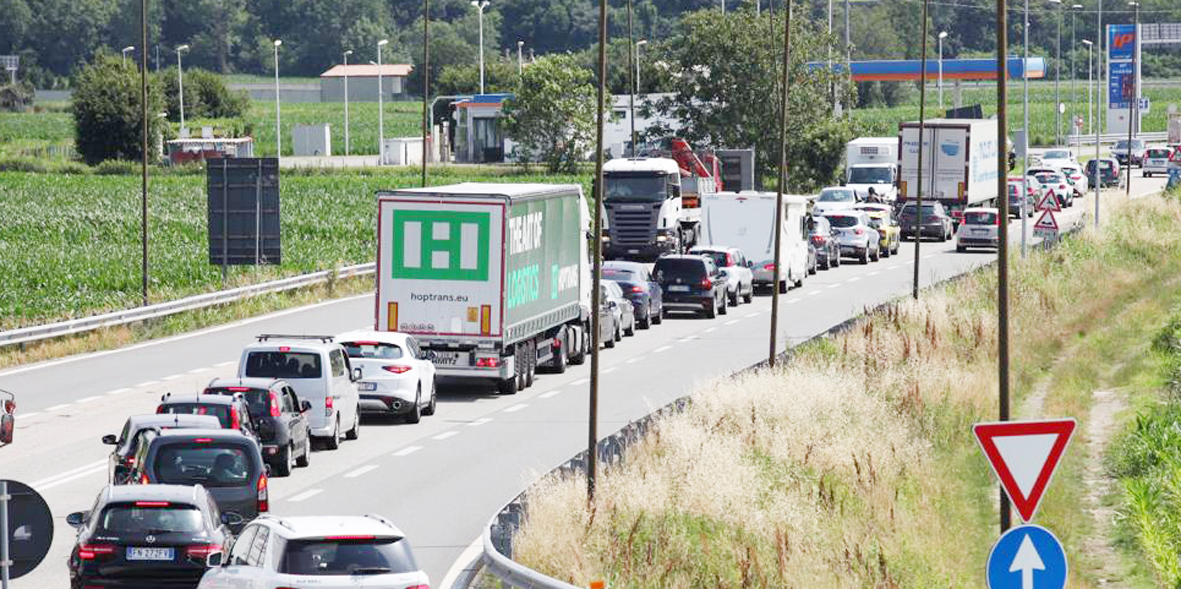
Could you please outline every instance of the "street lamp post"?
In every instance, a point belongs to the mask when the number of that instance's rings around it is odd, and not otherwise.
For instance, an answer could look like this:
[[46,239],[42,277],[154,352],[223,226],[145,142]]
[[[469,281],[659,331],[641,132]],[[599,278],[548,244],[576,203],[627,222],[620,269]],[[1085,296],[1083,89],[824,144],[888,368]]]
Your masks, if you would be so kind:
[[126,59],[127,53],[134,50],[136,48],[133,46],[128,46],[121,49],[122,59],[122,65],[125,66],[126,64]]
[[523,41],[517,41],[518,57],[518,74],[519,76],[523,75],[523,55],[522,51],[524,43]]
[[381,39],[377,45],[377,63],[376,61],[378,76],[379,132],[379,165],[384,165],[384,116],[383,99],[384,89],[382,85],[381,56],[382,47],[388,44],[388,39]]
[[[1056,51],[1055,78],[1055,102],[1054,106],[1055,114],[1055,145],[1061,145],[1061,107],[1060,92],[1061,50],[1061,26],[1062,22],[1061,13],[1059,9],[1057,28]],[[1060,9],[1064,5],[1062,0],[1048,0],[1052,3],[1058,5]]]
[[480,94],[484,94],[485,89],[484,54],[483,31],[483,14],[484,10],[489,4],[489,0],[471,0],[470,4],[478,10],[479,34],[478,40],[479,44],[479,73],[480,71],[479,90]]
[[943,41],[947,36],[949,34],[945,31],[941,31],[938,36],[938,93],[939,107],[942,112],[944,107],[943,96],[943,49],[942,51]]
[[1126,156],[1128,174],[1125,186],[1126,190],[1125,196],[1130,198],[1131,181],[1131,171],[1133,166],[1132,153],[1132,142],[1134,134],[1139,131],[1138,110],[1139,96],[1138,55],[1141,43],[1139,25],[1140,2],[1131,1],[1127,4],[1134,8],[1134,41],[1132,55],[1132,95],[1129,99],[1128,109],[1129,113],[1128,130],[1128,150]]
[[[1095,197],[1094,224],[1095,228],[1099,228],[1100,218],[1100,208],[1099,204],[1100,184],[1100,134],[1102,126],[1101,121],[1096,121],[1094,130],[1095,136],[1095,159],[1094,174],[1092,181]],[[1097,76],[1102,80],[1102,68],[1100,58],[1102,54],[1103,41],[1102,18],[1102,8],[1103,0],[1098,0],[1096,39],[1099,44],[1096,59]],[[1101,82],[1095,87],[1095,117],[1100,117],[1101,108],[1100,103]]]
[[[1075,51],[1077,42],[1076,37],[1076,13],[1083,8],[1081,4],[1073,4],[1071,7],[1072,22],[1071,33],[1071,67],[1070,71],[1071,85],[1071,103],[1070,116],[1071,120],[1068,124],[1068,127],[1073,124],[1073,119],[1076,115],[1074,111],[1077,106],[1076,81],[1077,75],[1076,68]],[[1076,139],[1081,140],[1081,127],[1076,135]],[[1081,147],[1081,141],[1076,141],[1076,147]]]
[[185,122],[184,103],[183,80],[183,72],[181,56],[182,51],[189,49],[189,45],[186,44],[176,47],[177,60],[178,64],[178,86],[180,126],[180,134],[184,137]]
[[282,43],[279,39],[273,41],[274,51],[275,92],[276,126],[276,159],[281,158],[281,116],[279,86],[279,73],[278,50]]
[[636,92],[640,93],[641,88],[640,75],[640,55],[639,50],[640,46],[646,45],[649,42],[645,39],[642,39],[636,42],[636,74],[635,78],[636,88]]
[[1094,65],[1092,53],[1093,47],[1093,43],[1087,39],[1082,39],[1082,43],[1085,44],[1088,50],[1088,74],[1087,97],[1087,104],[1088,108],[1087,112],[1088,134],[1090,133],[1093,123],[1092,105],[1094,97],[1091,92],[1093,80],[1093,65]]
[[350,155],[349,111],[348,80],[348,56],[352,54],[353,50],[347,50],[343,53],[344,93],[344,108],[345,130],[345,146],[346,156]]

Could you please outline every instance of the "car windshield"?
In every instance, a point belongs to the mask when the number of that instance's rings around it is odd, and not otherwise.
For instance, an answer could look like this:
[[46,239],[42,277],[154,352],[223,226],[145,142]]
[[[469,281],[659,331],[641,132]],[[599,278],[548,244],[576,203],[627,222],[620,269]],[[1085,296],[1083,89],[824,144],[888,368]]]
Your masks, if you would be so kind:
[[205,528],[201,512],[195,507],[190,505],[176,504],[164,501],[138,501],[140,502],[113,504],[108,506],[102,511],[96,531],[108,535],[131,533],[161,534],[166,533],[201,533]]
[[887,167],[853,167],[850,173],[849,184],[887,184],[892,182],[891,169]]
[[852,190],[834,189],[827,190],[823,190],[818,198],[818,202],[831,202],[850,203],[855,202],[855,196]]
[[664,200],[666,195],[665,180],[663,176],[649,175],[627,175],[611,174],[606,176],[604,183],[606,190],[606,201],[610,202],[617,201],[640,202],[659,202]]
[[857,217],[840,215],[842,216],[829,216],[828,219],[832,226],[840,228],[845,228],[857,226],[859,222]]
[[724,252],[708,251],[699,252],[699,254],[712,259],[717,267],[724,268],[731,266],[728,255]]
[[608,268],[604,267],[602,271],[602,277],[607,279],[623,281],[639,282],[639,277],[635,272],[618,268]]
[[352,342],[341,342],[350,358],[365,359],[372,359],[391,360],[403,358],[403,352],[401,347],[395,344],[381,342],[365,341],[356,341]]
[[993,225],[997,224],[997,214],[992,212],[980,211],[973,211],[969,212],[966,212],[963,217],[963,223],[971,225]]
[[278,565],[279,574],[307,576],[336,575],[395,574],[415,572],[419,569],[406,541],[393,538],[363,538],[335,539],[330,537],[323,539],[287,541],[283,554]]
[[201,437],[192,442],[165,444],[156,457],[153,470],[156,476],[151,479],[155,483],[190,485],[201,484],[207,487],[235,487],[249,484],[254,468],[253,459],[246,453],[246,448],[239,444],[210,442],[203,442]]
[[[906,216],[915,216],[917,207],[913,205],[906,205],[902,210],[901,215]],[[932,205],[924,205],[922,208],[922,214],[925,216],[931,216],[936,215],[936,208]]]
[[1061,150],[1051,150],[1044,153],[1043,159],[1071,159],[1071,155],[1069,151]]
[[266,389],[243,387],[218,387],[205,389],[205,394],[214,394],[230,396],[237,394],[242,395],[252,416],[260,416],[267,415],[270,410],[270,391]]
[[660,258],[655,264],[654,271],[661,282],[677,279],[696,281],[705,276],[706,272],[705,263],[699,260],[688,258]]
[[160,406],[159,413],[177,414],[210,415],[216,417],[220,423],[222,428],[228,428],[232,427],[232,417],[229,405],[215,404],[189,403],[170,403]]
[[1021,189],[1020,185],[1014,184],[1008,184],[1008,192],[1011,197],[1020,197],[1020,189]]
[[828,220],[824,218],[812,217],[810,231],[814,234],[826,234],[830,232],[830,226]]
[[[1127,150],[1129,147],[1129,142],[1126,140],[1122,140],[1116,142],[1114,149],[1119,150]],[[1138,140],[1132,140],[1131,145],[1130,143],[1132,149],[1137,149],[1143,146],[1142,141]]]
[[1056,174],[1043,173],[1045,174],[1038,174],[1036,177],[1039,182],[1044,184],[1059,183],[1061,182],[1061,178]]
[[287,379],[310,378],[321,378],[321,366],[320,355],[315,353],[306,353],[278,351],[259,351],[250,353],[247,359],[245,375],[249,377],[278,378]]

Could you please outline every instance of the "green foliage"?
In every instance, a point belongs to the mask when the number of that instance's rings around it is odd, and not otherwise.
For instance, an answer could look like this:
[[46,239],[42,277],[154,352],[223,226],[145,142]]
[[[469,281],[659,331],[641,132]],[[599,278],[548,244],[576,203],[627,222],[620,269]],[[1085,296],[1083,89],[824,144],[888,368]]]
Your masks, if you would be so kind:
[[24,112],[28,110],[32,107],[34,95],[34,90],[32,86],[26,83],[19,83],[15,84],[0,84],[0,112]]
[[504,128],[507,135],[518,143],[519,154],[525,161],[543,161],[551,172],[574,170],[578,161],[586,159],[586,154],[594,151],[597,98],[592,72],[579,66],[573,56],[547,56],[530,65],[523,73],[520,90],[504,104]]
[[[75,127],[75,146],[83,160],[92,165],[108,159],[139,159],[142,155],[142,135],[143,123],[140,78],[135,69],[121,64],[120,58],[107,53],[101,53],[79,74],[72,98],[72,109]],[[160,120],[155,116],[163,107],[162,94],[153,76],[149,76],[148,99],[148,137],[156,137]]]
[[[186,68],[184,72],[184,105],[186,121],[201,118],[231,118],[244,116],[250,105],[250,97],[246,91],[232,91],[227,88],[223,77],[208,71],[196,68]],[[179,87],[181,82],[176,68],[169,68],[158,73],[159,81],[164,92],[169,121],[180,122],[180,96]]]
[[[669,75],[679,79],[675,96],[659,101],[654,108],[683,123],[681,133],[698,147],[731,148],[755,147],[758,175],[777,174],[782,61],[781,45],[767,39],[782,39],[782,24],[774,34],[756,35],[750,31],[769,28],[765,19],[758,18],[752,9],[722,13],[708,9],[684,17],[675,37],[668,42]],[[833,120],[830,87],[840,101],[846,103],[854,96],[851,84],[823,70],[809,70],[806,64],[827,55],[830,39],[809,31],[805,20],[793,20],[788,117],[788,165],[792,190],[812,189],[835,178],[835,165],[840,162],[844,143],[853,136],[853,128],[846,120]],[[659,138],[671,131],[659,127],[648,135]]]
[[[478,63],[460,63],[443,66],[438,78],[432,87],[437,95],[455,95],[472,94],[478,92],[480,75]],[[497,58],[485,61],[485,93],[510,93],[516,91],[519,80],[516,61]]]

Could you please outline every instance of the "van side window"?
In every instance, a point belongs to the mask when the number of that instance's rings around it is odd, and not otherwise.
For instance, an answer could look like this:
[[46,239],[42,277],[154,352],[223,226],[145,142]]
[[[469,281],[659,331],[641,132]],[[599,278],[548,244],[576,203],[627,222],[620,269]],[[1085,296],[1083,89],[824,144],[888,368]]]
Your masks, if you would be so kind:
[[346,366],[343,354],[340,350],[333,349],[330,353],[330,360],[333,377],[344,377],[346,374]]
[[260,567],[265,563],[266,549],[270,533],[268,529],[260,526],[256,535],[253,540],[247,560],[248,565],[256,567]]
[[248,565],[248,557],[253,541],[254,537],[261,526],[248,526],[238,537],[234,542],[230,556],[230,565]]

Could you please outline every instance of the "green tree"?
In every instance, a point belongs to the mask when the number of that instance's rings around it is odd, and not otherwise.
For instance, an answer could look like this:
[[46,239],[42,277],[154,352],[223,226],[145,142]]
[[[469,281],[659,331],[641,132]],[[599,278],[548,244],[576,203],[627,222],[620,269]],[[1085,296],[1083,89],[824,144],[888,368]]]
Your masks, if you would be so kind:
[[[776,173],[779,153],[779,111],[781,91],[782,45],[767,39],[782,39],[782,19],[778,19],[778,32],[766,35],[748,34],[755,29],[768,30],[767,18],[757,19],[752,9],[729,11],[724,17],[716,10],[701,11],[685,17],[677,34],[666,43],[669,74],[678,79],[674,96],[658,101],[655,108],[683,124],[679,133],[699,147],[730,148],[755,147],[758,172],[766,177]],[[806,64],[826,60],[829,38],[804,18],[796,18],[793,23],[790,70],[791,86],[788,106],[789,166],[791,187],[798,191],[834,181],[845,142],[854,135],[849,119],[832,117],[832,92],[841,104],[850,104],[856,93],[850,81],[820,68],[812,69]],[[658,127],[647,139],[658,139],[671,130]]]
[[[119,56],[102,51],[77,76],[72,97],[72,110],[75,126],[75,146],[82,159],[92,165],[110,159],[139,159],[142,155],[142,131],[143,125],[140,78],[136,70],[121,65]],[[148,137],[157,136],[160,119],[155,115],[163,110],[162,93],[154,77],[149,77],[148,98]]]
[[[207,118],[232,118],[244,116],[249,107],[250,99],[246,91],[230,91],[221,76],[199,68],[186,68],[184,72],[184,102],[186,119]],[[160,86],[163,91],[169,120],[179,122],[179,82],[176,68],[172,67],[161,71],[158,77]]]
[[[451,64],[443,67],[433,88],[438,95],[452,95],[473,94],[479,91],[479,67],[477,62],[469,64]],[[515,57],[511,61],[496,56],[489,60],[486,55],[485,70],[485,93],[503,93],[514,92],[518,85],[519,79]]]
[[551,172],[574,172],[577,163],[593,152],[597,97],[592,71],[579,66],[576,57],[565,55],[551,55],[539,59],[524,70],[520,88],[504,105],[504,128],[507,135],[517,143],[522,159],[544,162]]

